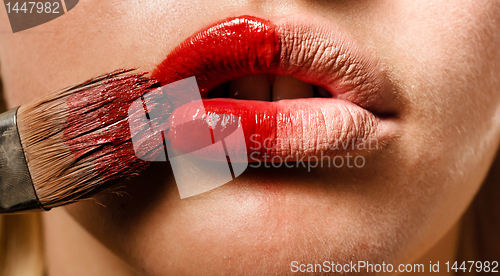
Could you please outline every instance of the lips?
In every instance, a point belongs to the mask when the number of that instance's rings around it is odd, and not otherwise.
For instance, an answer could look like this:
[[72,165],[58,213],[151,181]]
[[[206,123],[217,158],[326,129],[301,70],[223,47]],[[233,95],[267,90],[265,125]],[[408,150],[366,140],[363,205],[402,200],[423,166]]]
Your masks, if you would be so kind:
[[[278,156],[297,158],[314,156],[321,157],[334,155],[346,149],[356,149],[360,143],[377,139],[378,144],[394,135],[394,123],[387,114],[395,114],[396,107],[383,71],[377,65],[377,61],[339,28],[308,19],[290,18],[274,22],[249,16],[240,16],[221,21],[193,35],[177,46],[153,72],[152,76],[165,85],[195,75],[201,94],[206,114],[229,114],[239,118],[244,132],[247,154],[255,159],[266,159]],[[323,91],[328,91],[332,97],[320,97],[266,101],[219,98],[208,99],[209,92],[221,84],[254,75],[273,76],[290,76],[302,82],[317,86]],[[173,146],[183,151],[192,151],[196,130],[179,132],[173,131],[168,134]],[[204,113],[186,104],[173,111],[171,124],[176,125],[175,120],[203,120]]]

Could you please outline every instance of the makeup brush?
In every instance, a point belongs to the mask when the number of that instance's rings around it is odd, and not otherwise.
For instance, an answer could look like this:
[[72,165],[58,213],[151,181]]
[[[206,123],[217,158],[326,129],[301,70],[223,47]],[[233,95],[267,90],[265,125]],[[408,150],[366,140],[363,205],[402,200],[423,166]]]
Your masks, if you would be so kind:
[[[0,115],[0,213],[7,213],[31,210],[46,210],[90,197],[107,188],[117,180],[135,175],[150,163],[136,157],[129,128],[129,107],[133,101],[144,96],[148,92],[161,87],[155,79],[146,77],[146,73],[132,73],[133,69],[123,69],[100,76],[48,95],[42,98],[4,113]],[[153,156],[164,150],[163,145],[150,144],[146,148],[147,154]],[[162,104],[150,105],[161,109],[167,117],[172,109],[172,103],[176,102],[171,100]],[[149,127],[153,124],[162,124],[162,120],[157,121],[151,120],[147,124],[139,125],[139,129]],[[148,137],[138,138],[146,141]],[[153,129],[162,129],[160,125]]]

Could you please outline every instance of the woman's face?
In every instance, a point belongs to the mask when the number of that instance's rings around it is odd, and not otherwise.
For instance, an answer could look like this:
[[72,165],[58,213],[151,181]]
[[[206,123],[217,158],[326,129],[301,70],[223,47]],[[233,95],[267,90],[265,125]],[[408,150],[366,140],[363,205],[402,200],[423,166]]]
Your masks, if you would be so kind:
[[118,68],[138,68],[142,71],[152,71],[178,45],[192,34],[225,18],[242,15],[250,15],[272,21],[322,22],[332,28],[340,28],[374,59],[389,82],[395,108],[391,138],[381,148],[364,155],[366,162],[362,167],[344,168],[248,168],[244,174],[220,188],[186,199],[180,199],[169,164],[156,163],[138,177],[125,182],[127,195],[106,194],[97,198],[98,204],[93,201],[79,203],[66,207],[69,214],[101,242],[134,268],[149,275],[214,274],[272,274],[290,272],[292,262],[309,263],[363,261],[374,263],[406,263],[414,261],[431,248],[459,219],[480,186],[499,144],[500,132],[500,32],[500,2],[495,0],[419,1],[393,1],[381,0],[359,1],[290,0],[270,1],[163,1],[83,0],[66,15],[35,28],[12,34],[5,11],[1,13],[0,60],[5,99],[10,107],[22,105],[52,91]]

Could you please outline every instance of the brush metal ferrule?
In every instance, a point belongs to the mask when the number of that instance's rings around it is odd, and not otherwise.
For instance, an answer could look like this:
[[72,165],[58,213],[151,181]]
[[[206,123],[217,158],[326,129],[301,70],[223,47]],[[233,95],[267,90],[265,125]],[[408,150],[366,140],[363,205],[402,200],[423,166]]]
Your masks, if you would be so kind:
[[40,210],[44,210],[37,197],[32,181],[17,127],[17,114],[18,108],[0,114],[0,213],[10,213],[23,211]]

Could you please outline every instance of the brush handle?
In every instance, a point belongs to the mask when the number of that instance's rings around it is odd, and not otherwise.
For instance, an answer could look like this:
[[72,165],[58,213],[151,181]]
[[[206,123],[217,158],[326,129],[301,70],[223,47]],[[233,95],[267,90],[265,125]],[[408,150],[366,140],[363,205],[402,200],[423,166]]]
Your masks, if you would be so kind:
[[8,213],[33,210],[39,210],[43,209],[36,195],[29,171],[25,156],[20,139],[17,124],[17,112],[18,108],[0,114],[0,213]]

